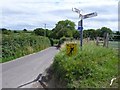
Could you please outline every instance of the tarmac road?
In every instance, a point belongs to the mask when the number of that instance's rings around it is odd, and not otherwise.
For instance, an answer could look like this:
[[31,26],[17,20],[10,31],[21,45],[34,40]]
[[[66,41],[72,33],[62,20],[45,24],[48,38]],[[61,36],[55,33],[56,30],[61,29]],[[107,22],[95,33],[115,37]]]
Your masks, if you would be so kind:
[[39,75],[37,74],[43,73],[45,70],[47,68],[52,64],[53,60],[54,57],[57,52],[58,54],[59,49],[58,51],[55,47],[52,47],[48,48],[40,52],[25,56],[12,61],[8,62],[2,64],[2,88],[15,88],[23,84],[33,80]]

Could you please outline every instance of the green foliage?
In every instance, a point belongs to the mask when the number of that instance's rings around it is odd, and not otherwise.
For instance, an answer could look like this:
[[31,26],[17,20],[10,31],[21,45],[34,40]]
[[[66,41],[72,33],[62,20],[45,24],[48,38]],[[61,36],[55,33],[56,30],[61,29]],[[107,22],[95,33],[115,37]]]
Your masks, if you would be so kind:
[[50,30],[46,29],[46,37],[52,38],[51,37],[52,30]]
[[83,32],[83,36],[84,38],[91,37],[89,38],[93,39],[99,36],[100,37],[104,37],[105,33],[107,33],[112,34],[112,30],[111,29],[106,27],[102,27],[101,29],[96,29],[98,30],[92,29],[84,30]]
[[89,38],[94,39],[97,35],[96,36],[96,31],[93,29],[87,29],[89,30],[84,30],[83,32],[83,36],[84,38],[91,37]]
[[64,37],[60,38],[60,42],[61,44],[65,42],[63,41],[66,41],[66,37],[62,36]]
[[120,31],[116,31],[115,33],[116,35],[120,35]]
[[3,33],[2,42],[2,62],[4,62],[9,61],[22,56],[32,53],[37,52],[50,46],[50,42],[48,38],[46,37],[31,35],[23,33],[18,33],[20,34],[5,35]]
[[44,36],[45,34],[45,30],[41,28],[37,28],[32,32],[35,33],[37,35]]
[[[75,30],[73,34],[73,38],[77,39],[80,38],[80,32],[77,30]],[[84,32],[83,30],[83,34],[84,36]]]
[[57,39],[53,39],[53,43],[56,44],[58,44],[59,40]]
[[27,29],[23,29],[24,32],[27,32]]
[[49,38],[51,46],[54,46],[54,42],[52,38]]
[[41,28],[37,28],[32,32],[37,35],[44,36],[51,38],[51,32],[53,31],[46,29]]
[[[72,88],[77,88],[94,87],[109,87],[110,81],[112,78],[117,76],[118,68],[118,64],[117,52],[115,50],[108,48],[100,47],[96,46],[92,43],[90,43],[83,46],[83,50],[81,51],[79,47],[78,49],[78,53],[75,55],[70,57],[66,55],[66,50],[64,49],[59,53],[55,56],[53,66],[55,79],[56,77],[60,83],[64,85],[61,85],[67,87]],[[117,88],[117,83],[115,85]]]
[[0,58],[0,63],[2,63],[2,58]]
[[107,33],[112,34],[112,30],[111,29],[106,27],[101,27],[103,28],[99,29],[96,30],[97,36],[104,37],[104,34]]
[[10,30],[8,30],[4,28],[0,29],[2,30],[2,34],[7,34],[8,35],[12,33],[12,31]]
[[115,41],[120,41],[120,31],[116,31],[115,33],[111,35],[112,39]]
[[60,21],[57,23],[55,28],[53,29],[51,34],[52,38],[60,39],[60,38],[64,36],[67,37],[73,37],[73,33],[75,29],[75,23],[69,20],[64,20],[66,21]]

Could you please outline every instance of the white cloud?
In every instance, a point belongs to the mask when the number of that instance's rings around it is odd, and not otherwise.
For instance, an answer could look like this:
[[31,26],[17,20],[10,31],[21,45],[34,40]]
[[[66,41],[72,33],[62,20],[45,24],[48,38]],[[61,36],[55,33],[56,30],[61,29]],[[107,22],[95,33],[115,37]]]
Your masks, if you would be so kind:
[[[75,22],[77,26],[77,23],[79,19],[77,14],[71,11],[72,7],[76,7],[77,8],[82,9],[82,13],[85,14],[90,13],[96,11],[98,14],[98,16],[93,18],[87,19],[89,20],[84,20],[84,24],[85,28],[97,28],[101,27],[105,25],[113,30],[117,30],[117,23],[116,25],[118,18],[118,0],[79,0],[3,0],[2,3],[3,4],[0,8],[2,7],[3,14],[2,12],[3,27],[11,29],[23,29],[25,26],[25,28],[34,29],[37,27],[43,27],[44,23],[47,23],[48,28],[52,29],[59,20],[62,20],[69,19]],[[86,23],[90,23],[91,22],[95,24],[88,24]]]

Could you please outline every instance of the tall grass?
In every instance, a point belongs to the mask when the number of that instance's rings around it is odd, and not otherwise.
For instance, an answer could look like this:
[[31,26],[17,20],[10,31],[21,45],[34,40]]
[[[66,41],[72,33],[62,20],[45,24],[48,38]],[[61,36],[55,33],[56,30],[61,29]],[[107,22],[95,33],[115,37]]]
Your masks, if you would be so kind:
[[32,53],[37,52],[50,46],[50,42],[48,38],[46,37],[32,35],[22,34],[17,35],[13,34],[15,35],[3,35],[2,40],[2,62],[6,62],[22,56]]
[[[54,73],[55,78],[62,84],[62,86],[73,88],[74,86],[74,88],[97,87],[109,87],[110,81],[112,78],[117,76],[118,74],[118,60],[117,51],[114,50],[110,48],[106,48],[94,45],[93,43],[88,43],[83,46],[83,48],[82,52],[78,46],[78,51],[76,55],[71,56],[67,56],[66,54],[66,50],[64,49],[58,54],[55,56],[53,65]],[[117,81],[113,87],[117,87]]]

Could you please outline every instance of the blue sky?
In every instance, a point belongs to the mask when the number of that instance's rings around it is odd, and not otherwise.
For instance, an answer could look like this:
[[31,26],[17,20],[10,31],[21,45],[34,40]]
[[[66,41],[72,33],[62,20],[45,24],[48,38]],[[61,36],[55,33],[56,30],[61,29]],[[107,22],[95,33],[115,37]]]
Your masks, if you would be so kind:
[[2,20],[0,23],[0,27],[14,30],[21,30],[25,29],[29,30],[33,30],[36,28],[44,28],[44,24],[46,24],[46,28],[49,29],[53,29],[57,23],[59,21],[68,19],[76,23],[76,28],[77,30],[78,21],[80,20],[77,13],[73,12],[72,13],[72,8],[77,8],[83,11],[81,13],[84,15],[89,13],[96,12],[98,13],[98,16],[91,18],[85,19],[84,22],[84,29],[91,29],[91,28],[95,29],[103,27],[103,26],[111,28],[113,31],[117,31],[118,29],[118,1],[120,0],[1,0],[2,4],[0,6],[1,9],[0,14],[1,12],[0,20]]

